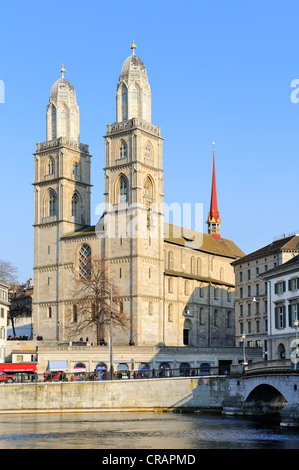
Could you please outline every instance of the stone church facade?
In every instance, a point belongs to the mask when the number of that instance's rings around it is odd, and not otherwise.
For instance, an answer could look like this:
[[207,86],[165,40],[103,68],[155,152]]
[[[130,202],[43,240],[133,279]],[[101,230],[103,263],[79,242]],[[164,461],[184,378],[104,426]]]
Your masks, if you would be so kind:
[[[88,145],[80,143],[80,115],[74,86],[64,77],[65,69],[61,69],[62,76],[52,86],[47,112],[47,137],[45,142],[38,143],[35,154],[34,201],[34,293],[33,315],[34,335],[49,341],[64,341],[79,340],[69,336],[67,325],[74,305],[74,281],[89,256],[101,257],[108,267],[110,276],[119,291],[122,307],[130,320],[128,331],[114,331],[114,341],[118,344],[128,344],[129,340],[134,340],[136,346],[155,346],[230,347],[234,347],[234,270],[230,263],[245,255],[232,241],[221,238],[218,208],[215,213],[215,187],[212,192],[211,210],[208,220],[209,233],[201,233],[164,222],[163,155],[163,141],[160,128],[151,123],[151,91],[145,66],[135,52],[136,46],[133,41],[132,54],[123,62],[116,95],[116,122],[108,125],[105,137],[104,190],[104,212],[96,226],[90,226],[91,158]],[[95,330],[85,331],[90,341],[95,341]]]

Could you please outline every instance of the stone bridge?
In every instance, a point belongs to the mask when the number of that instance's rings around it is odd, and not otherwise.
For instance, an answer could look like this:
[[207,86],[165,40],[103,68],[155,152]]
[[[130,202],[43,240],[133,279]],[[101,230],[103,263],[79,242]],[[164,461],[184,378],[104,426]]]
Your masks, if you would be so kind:
[[299,426],[299,371],[292,370],[291,365],[288,361],[268,361],[264,363],[256,363],[247,367],[241,376],[230,378],[230,397],[223,402],[223,414],[230,414],[255,415],[279,414],[281,418],[281,426]]

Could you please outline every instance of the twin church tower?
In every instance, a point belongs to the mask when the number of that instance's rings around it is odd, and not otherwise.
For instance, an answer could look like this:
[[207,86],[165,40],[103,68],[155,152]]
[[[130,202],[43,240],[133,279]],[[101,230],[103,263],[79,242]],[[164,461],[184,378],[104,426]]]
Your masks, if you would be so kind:
[[[90,226],[91,160],[88,145],[80,143],[80,114],[74,87],[65,77],[65,68],[61,67],[61,77],[52,85],[47,112],[47,141],[38,144],[35,154],[34,205],[34,298],[33,316],[34,334],[48,340],[66,341],[79,338],[69,338],[68,323],[76,320],[71,314],[75,305],[75,279],[83,273],[90,256],[103,259],[109,268],[109,273],[119,292],[121,305],[131,322],[127,332],[115,331],[115,340],[127,343],[131,338],[138,345],[151,344],[209,346],[233,346],[234,325],[227,322],[227,316],[233,317],[234,274],[230,263],[244,254],[234,243],[220,237],[220,219],[217,204],[214,155],[211,206],[208,218],[208,234],[201,234],[200,244],[191,232],[187,238],[182,232],[174,237],[172,225],[164,223],[163,208],[163,139],[159,128],[151,123],[151,91],[144,62],[136,55],[136,46],[133,40],[131,55],[123,63],[116,94],[116,122],[107,126],[105,141],[104,195],[105,207],[104,215],[96,226]],[[217,320],[213,320],[207,292],[211,288],[225,291],[220,300],[216,295]],[[90,340],[95,340],[95,331],[85,331]]]

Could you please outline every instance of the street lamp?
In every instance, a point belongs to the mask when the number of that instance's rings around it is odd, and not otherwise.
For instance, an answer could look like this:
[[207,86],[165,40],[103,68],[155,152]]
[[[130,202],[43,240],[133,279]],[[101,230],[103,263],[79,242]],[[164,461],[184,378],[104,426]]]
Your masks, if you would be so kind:
[[247,365],[245,353],[245,343],[246,335],[244,334],[242,335],[243,345],[243,364],[244,366]]

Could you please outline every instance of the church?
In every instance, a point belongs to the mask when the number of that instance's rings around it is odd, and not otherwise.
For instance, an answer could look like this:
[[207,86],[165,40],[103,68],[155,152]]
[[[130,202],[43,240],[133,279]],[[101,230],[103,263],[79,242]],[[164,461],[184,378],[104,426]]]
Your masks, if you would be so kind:
[[[211,205],[207,220],[207,234],[164,221],[163,158],[163,139],[160,128],[151,122],[151,90],[145,65],[136,53],[136,45],[133,40],[130,56],[123,62],[116,93],[116,122],[108,124],[104,139],[103,165],[104,169],[104,214],[95,226],[91,226],[91,158],[88,145],[80,142],[80,117],[75,88],[65,76],[66,70],[62,65],[61,76],[52,86],[46,116],[46,141],[37,144],[34,160],[34,290],[33,319],[34,337],[43,337],[43,341],[79,341],[69,336],[67,325],[74,307],[74,280],[83,272],[87,258],[99,256],[109,268],[109,275],[118,289],[122,308],[130,320],[127,331],[114,331],[113,342],[127,346],[130,340],[138,347],[150,346],[208,348],[234,347],[235,326],[234,315],[234,270],[230,263],[245,255],[232,241],[221,237],[220,228],[221,223],[217,200],[214,149],[213,162]],[[91,342],[95,342],[95,331],[84,332]]]

